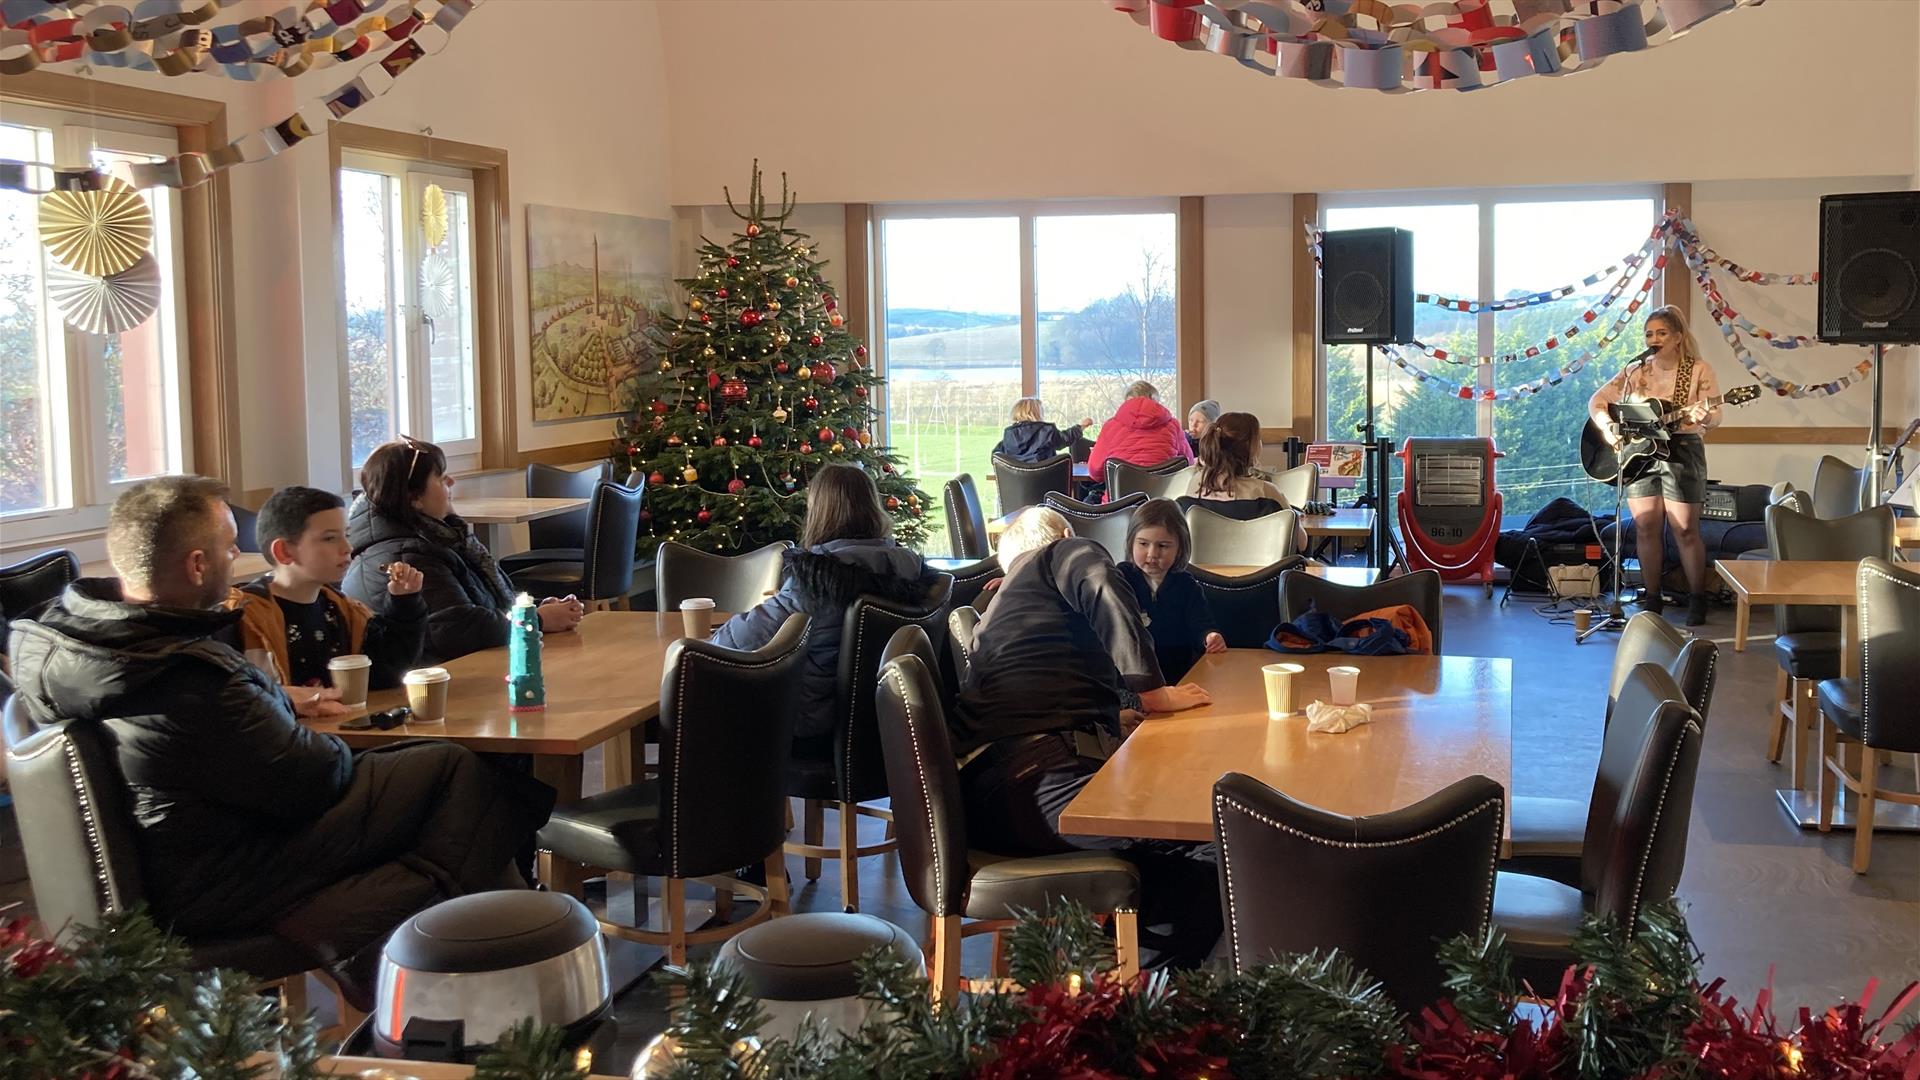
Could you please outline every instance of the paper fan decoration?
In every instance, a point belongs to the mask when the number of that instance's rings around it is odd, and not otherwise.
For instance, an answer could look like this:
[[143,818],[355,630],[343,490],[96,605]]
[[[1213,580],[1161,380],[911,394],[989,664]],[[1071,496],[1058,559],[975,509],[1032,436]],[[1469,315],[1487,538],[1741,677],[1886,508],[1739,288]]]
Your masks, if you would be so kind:
[[456,298],[456,276],[454,260],[443,251],[431,251],[422,259],[420,277],[422,307],[427,315],[437,321],[451,320],[457,313]]
[[47,294],[70,325],[85,332],[104,335],[120,333],[138,326],[152,316],[161,301],[161,284],[158,266],[151,256],[144,254],[125,271],[105,277],[93,277],[60,267],[50,269],[46,281]]
[[449,210],[444,191],[438,184],[429,184],[424,190],[422,197],[422,226],[426,243],[429,248],[438,248],[445,240],[449,227]]
[[104,278],[125,272],[148,252],[155,228],[149,207],[133,187],[118,179],[108,179],[105,188],[93,191],[55,191],[47,194],[40,199],[39,224],[41,239],[55,259],[65,267],[87,277]]

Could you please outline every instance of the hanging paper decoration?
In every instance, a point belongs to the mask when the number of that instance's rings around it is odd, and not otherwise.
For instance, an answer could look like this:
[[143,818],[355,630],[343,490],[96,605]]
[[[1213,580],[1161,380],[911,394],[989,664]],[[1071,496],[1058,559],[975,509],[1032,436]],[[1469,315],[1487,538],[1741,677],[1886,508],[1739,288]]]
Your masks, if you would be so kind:
[[[1872,359],[1863,357],[1846,375],[1828,382],[1805,384],[1780,378],[1762,367],[1747,347],[1739,332],[1742,325],[1759,335],[1766,333],[1742,318],[1727,304],[1710,269],[1710,263],[1699,246],[1687,245],[1682,250],[1705,300],[1708,312],[1738,362],[1758,381],[1779,395],[1796,399],[1830,396],[1866,379],[1872,371]],[[1797,348],[1821,343],[1801,336],[1767,335],[1768,344],[1780,349]],[[1773,278],[1801,275],[1763,275]]]
[[99,278],[126,271],[149,250],[153,235],[153,217],[147,204],[131,185],[113,179],[97,190],[51,192],[41,198],[38,217],[41,240],[60,264],[82,275]]
[[161,299],[161,282],[158,266],[150,254],[144,254],[121,273],[103,277],[91,276],[61,267],[50,268],[46,280],[46,293],[68,324],[87,333],[103,335],[117,334],[136,327],[153,315]]
[[1462,0],[1393,6],[1374,0],[1104,0],[1159,38],[1190,50],[1220,53],[1259,73],[1309,81],[1317,85],[1399,92],[1432,89],[1473,90],[1535,75],[1560,75],[1593,68],[1609,57],[1662,45],[1719,13],[1760,4],[1764,0]]
[[437,322],[446,322],[455,319],[458,314],[456,295],[457,277],[454,259],[445,252],[436,250],[427,252],[421,263],[420,279],[422,307],[425,314]]
[[435,182],[426,186],[422,196],[422,227],[427,248],[438,248],[445,240],[449,226],[449,209],[444,190]]

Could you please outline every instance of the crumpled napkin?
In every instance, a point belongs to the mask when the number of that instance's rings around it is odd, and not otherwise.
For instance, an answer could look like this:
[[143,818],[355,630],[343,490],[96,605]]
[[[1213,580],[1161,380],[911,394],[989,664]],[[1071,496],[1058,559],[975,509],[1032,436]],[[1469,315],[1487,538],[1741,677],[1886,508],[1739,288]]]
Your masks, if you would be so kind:
[[1341,733],[1371,721],[1371,707],[1362,702],[1349,706],[1340,706],[1317,700],[1307,705],[1308,732]]

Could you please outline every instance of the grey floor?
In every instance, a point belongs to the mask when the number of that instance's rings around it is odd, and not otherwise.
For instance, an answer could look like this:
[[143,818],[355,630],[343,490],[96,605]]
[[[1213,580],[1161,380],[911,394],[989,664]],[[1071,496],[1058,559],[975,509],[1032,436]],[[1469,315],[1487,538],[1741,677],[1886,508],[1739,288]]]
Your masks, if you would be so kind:
[[[1681,891],[1708,976],[1725,977],[1730,992],[1749,1002],[1772,975],[1779,1010],[1786,1018],[1802,1003],[1818,1009],[1858,994],[1871,977],[1897,986],[1920,975],[1920,835],[1878,834],[1870,873],[1856,876],[1850,868],[1852,833],[1820,834],[1793,826],[1774,800],[1773,789],[1784,784],[1784,768],[1767,764],[1763,752],[1774,680],[1769,613],[1755,611],[1752,642],[1744,655],[1731,651],[1732,609],[1718,608],[1701,632],[1721,642],[1720,671],[1696,792],[1687,863]],[[1551,623],[1520,596],[1504,608],[1476,587],[1450,587],[1446,599],[1447,645],[1451,653],[1513,657],[1514,790],[1521,794],[1586,797],[1597,756],[1606,682],[1613,652],[1611,635],[1575,646],[1570,626]],[[616,1002],[622,1037],[604,1071],[625,1071],[625,1062],[664,1023],[664,992],[646,977]],[[860,876],[861,907],[923,936],[926,925],[900,881],[893,857],[867,859]],[[829,862],[818,882],[805,882],[798,859],[789,859],[797,911],[832,911],[841,908],[836,868]],[[9,819],[0,835],[0,881],[17,877],[17,840]],[[1913,791],[1912,769],[1904,760],[1882,772],[1882,786]],[[970,970],[985,970],[987,941],[977,938],[967,945]],[[31,900],[24,882],[0,885],[0,903]],[[588,762],[587,776],[598,775],[597,762]],[[862,825],[878,838],[878,822]]]

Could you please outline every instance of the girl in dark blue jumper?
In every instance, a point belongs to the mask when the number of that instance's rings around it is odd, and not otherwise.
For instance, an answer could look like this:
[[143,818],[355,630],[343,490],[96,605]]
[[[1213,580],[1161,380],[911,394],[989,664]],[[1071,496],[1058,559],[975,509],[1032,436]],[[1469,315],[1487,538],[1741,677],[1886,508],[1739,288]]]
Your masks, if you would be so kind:
[[1189,529],[1177,504],[1167,499],[1153,499],[1134,511],[1128,534],[1128,559],[1119,569],[1134,590],[1140,610],[1146,615],[1162,674],[1171,683],[1182,677],[1204,653],[1223,652],[1227,647],[1223,637],[1215,629],[1198,581],[1186,570],[1191,544]]

